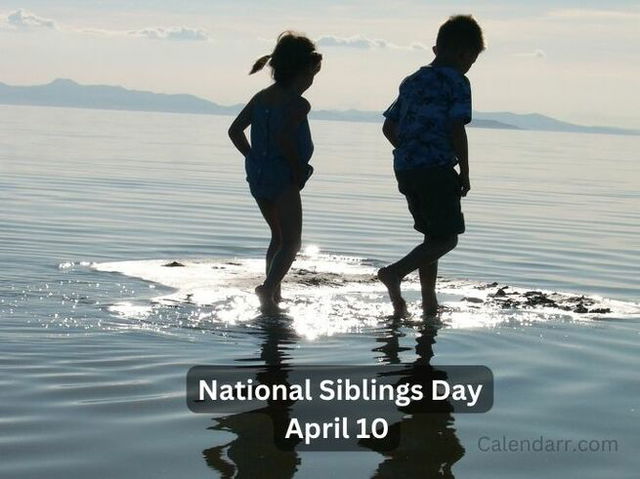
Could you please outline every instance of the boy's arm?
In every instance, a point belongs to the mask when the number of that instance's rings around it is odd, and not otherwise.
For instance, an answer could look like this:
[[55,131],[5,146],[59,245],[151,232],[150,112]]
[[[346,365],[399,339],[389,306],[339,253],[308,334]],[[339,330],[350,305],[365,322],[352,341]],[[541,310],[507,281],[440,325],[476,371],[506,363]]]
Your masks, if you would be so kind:
[[461,196],[466,196],[470,189],[468,154],[468,145],[465,127],[462,121],[453,122],[451,134],[453,148],[460,166]]
[[394,148],[398,148],[397,126],[396,122],[388,118],[386,118],[384,122],[382,130],[384,135]]
[[251,113],[253,105],[253,98],[241,111],[228,129],[228,135],[234,145],[245,158],[249,154],[251,147],[245,135],[244,131],[251,123]]

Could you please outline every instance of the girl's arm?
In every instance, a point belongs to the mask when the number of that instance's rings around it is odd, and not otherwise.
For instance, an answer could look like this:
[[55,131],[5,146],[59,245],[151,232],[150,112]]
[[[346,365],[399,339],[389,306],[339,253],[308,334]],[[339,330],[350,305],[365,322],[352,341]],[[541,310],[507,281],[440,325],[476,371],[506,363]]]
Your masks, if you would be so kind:
[[284,157],[292,168],[294,184],[301,185],[302,181],[302,175],[300,167],[300,159],[296,137],[296,132],[301,123],[305,120],[310,110],[310,105],[306,99],[301,97],[293,102],[291,106],[285,113],[285,118],[282,129],[276,137],[276,141]]
[[235,119],[228,130],[228,134],[233,144],[244,157],[248,155],[251,149],[251,147],[244,132],[251,123],[251,114],[253,106],[253,97],[246,106],[242,110]]

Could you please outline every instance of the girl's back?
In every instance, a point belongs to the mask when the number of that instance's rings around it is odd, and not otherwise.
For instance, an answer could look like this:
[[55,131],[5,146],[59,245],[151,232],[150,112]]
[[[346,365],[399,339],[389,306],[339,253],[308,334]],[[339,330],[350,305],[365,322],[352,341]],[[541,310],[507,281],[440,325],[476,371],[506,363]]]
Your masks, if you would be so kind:
[[[277,163],[285,161],[278,143],[278,139],[290,116],[301,98],[285,94],[274,85],[257,94],[252,101],[253,103],[251,125],[251,152],[247,158],[249,161],[261,163],[263,167],[268,163]],[[300,161],[304,164],[308,164],[313,152],[313,145],[308,122],[306,118],[296,129],[295,134]]]

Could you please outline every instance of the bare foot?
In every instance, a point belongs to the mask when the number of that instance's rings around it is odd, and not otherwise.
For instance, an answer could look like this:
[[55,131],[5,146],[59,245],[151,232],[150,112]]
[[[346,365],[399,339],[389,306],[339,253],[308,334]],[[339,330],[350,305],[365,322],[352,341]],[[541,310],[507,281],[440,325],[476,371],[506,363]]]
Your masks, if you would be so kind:
[[434,308],[425,308],[423,305],[423,316],[426,317],[431,317],[439,315],[441,312],[439,305]]
[[255,288],[255,292],[260,302],[260,309],[262,313],[267,314],[276,314],[280,312],[277,304],[273,297],[273,292],[265,288],[264,285],[260,285]]
[[278,304],[283,301],[283,299],[281,293],[281,287],[279,284],[274,291],[273,296],[275,303]]
[[422,304],[423,314],[425,316],[433,316],[438,314],[441,310],[435,292],[432,294],[428,294],[428,297],[423,296]]
[[274,300],[278,305],[281,303],[290,301],[290,298],[287,297],[283,298],[283,297],[278,295],[274,295]]
[[407,316],[408,312],[406,303],[402,296],[400,287],[401,283],[401,279],[392,271],[387,266],[378,270],[377,277],[386,287],[394,309],[393,317],[399,318]]
[[442,322],[442,314],[453,311],[453,309],[445,305],[439,305],[434,309],[423,309],[423,319],[433,320],[437,322]]

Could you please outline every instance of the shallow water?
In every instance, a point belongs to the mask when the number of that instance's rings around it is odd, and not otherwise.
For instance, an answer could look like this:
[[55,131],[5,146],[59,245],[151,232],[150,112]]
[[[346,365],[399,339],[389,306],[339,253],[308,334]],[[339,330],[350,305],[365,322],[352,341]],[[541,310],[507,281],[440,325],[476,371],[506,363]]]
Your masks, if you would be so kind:
[[[429,452],[395,461],[370,450],[347,453],[301,452],[292,458],[271,457],[273,477],[325,477],[329,468],[340,476],[372,477],[376,471],[410,478],[449,465],[455,477],[633,477],[639,466],[637,429],[640,391],[636,370],[640,329],[637,270],[640,263],[637,140],[632,137],[470,129],[472,190],[463,205],[468,228],[457,249],[441,261],[441,300],[449,307],[435,333],[416,317],[399,325],[384,318],[390,310],[380,289],[368,279],[377,266],[398,257],[419,241],[391,174],[390,155],[376,125],[333,122],[313,122],[316,173],[304,193],[304,254],[294,267],[309,271],[287,285],[291,319],[281,324],[256,320],[255,303],[249,293],[267,242],[265,226],[247,192],[240,159],[226,142],[227,117],[0,106],[0,257],[4,266],[0,286],[2,349],[0,353],[0,477],[85,477],[98,471],[105,477],[223,477],[233,464],[228,452],[245,471],[263,467],[237,437],[207,415],[195,415],[185,407],[185,372],[194,364],[261,364],[271,356],[290,365],[412,362],[426,354],[433,364],[485,364],[495,375],[495,404],[489,413],[456,415],[430,427],[447,439]],[[582,295],[611,312],[581,314],[554,307],[499,307],[486,296],[504,285],[523,294],[530,290],[566,293],[565,299]],[[617,440],[617,452],[483,452],[478,441],[503,437],[515,439]],[[235,285],[212,266],[238,262],[243,275]],[[345,283],[303,282],[329,267]],[[419,292],[413,279],[406,284],[415,311]],[[186,263],[188,275],[162,265],[171,261]],[[463,301],[471,295],[484,303]]]

